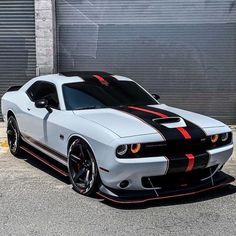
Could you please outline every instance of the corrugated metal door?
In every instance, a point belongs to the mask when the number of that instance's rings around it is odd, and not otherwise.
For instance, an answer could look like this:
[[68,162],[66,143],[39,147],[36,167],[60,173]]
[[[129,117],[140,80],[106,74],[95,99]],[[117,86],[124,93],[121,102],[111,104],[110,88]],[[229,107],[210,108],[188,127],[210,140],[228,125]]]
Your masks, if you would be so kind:
[[[15,85],[20,85],[24,83],[31,78],[35,76],[36,70],[35,40],[35,28],[34,5],[34,0],[1,0],[0,3],[0,98],[8,87]],[[0,117],[1,119],[1,112]]]
[[183,0],[179,1],[171,0],[166,1],[146,0],[85,0],[81,1],[73,0],[56,0],[57,17],[58,71],[79,70],[102,70],[131,77],[150,91],[160,93],[163,103],[209,115],[217,118],[228,123],[236,123],[236,5],[234,0]]

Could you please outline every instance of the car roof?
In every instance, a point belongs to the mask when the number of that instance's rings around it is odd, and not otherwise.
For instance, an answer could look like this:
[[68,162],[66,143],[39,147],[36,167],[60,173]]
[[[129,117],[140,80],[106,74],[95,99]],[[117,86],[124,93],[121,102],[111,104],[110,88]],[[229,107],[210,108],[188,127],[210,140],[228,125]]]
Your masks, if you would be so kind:
[[37,77],[31,81],[33,82],[40,81],[44,81],[53,83],[57,85],[61,85],[67,83],[84,82],[84,79],[87,78],[91,78],[95,75],[98,75],[104,78],[105,80],[108,76],[111,77],[112,77],[120,81],[132,81],[132,80],[128,78],[123,76],[115,75],[106,72],[96,71],[72,71],[70,72],[61,72],[57,74],[45,75]]

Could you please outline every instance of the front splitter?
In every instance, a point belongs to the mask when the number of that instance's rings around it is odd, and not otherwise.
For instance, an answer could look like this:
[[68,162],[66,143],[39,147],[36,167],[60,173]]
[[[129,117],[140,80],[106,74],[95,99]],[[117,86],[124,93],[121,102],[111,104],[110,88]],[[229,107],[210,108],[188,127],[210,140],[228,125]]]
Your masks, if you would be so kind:
[[115,203],[122,204],[134,204],[160,200],[176,198],[194,195],[209,191],[215,189],[222,187],[234,181],[235,178],[222,172],[217,172],[213,177],[207,180],[196,183],[195,184],[183,187],[179,186],[178,188],[165,190],[158,189],[144,190],[121,190],[113,189],[103,185],[101,185],[97,194],[103,198]]

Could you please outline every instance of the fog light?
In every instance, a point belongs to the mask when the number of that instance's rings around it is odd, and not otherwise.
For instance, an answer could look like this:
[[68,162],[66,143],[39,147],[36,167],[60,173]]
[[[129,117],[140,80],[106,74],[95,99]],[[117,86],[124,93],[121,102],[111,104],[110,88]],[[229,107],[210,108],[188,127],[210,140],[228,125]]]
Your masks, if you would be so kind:
[[218,141],[219,137],[219,135],[217,133],[216,135],[212,135],[211,137],[211,141],[212,143],[216,143]]
[[125,188],[129,185],[129,181],[127,180],[125,180],[121,182],[120,185],[121,188]]
[[121,145],[119,146],[118,146],[116,151],[119,156],[123,156],[127,151],[128,150],[128,146],[126,145]]
[[221,140],[224,142],[228,140],[229,136],[229,134],[227,133],[225,133],[221,135]]
[[131,151],[134,155],[135,154],[139,152],[141,148],[141,144],[132,144],[131,147]]

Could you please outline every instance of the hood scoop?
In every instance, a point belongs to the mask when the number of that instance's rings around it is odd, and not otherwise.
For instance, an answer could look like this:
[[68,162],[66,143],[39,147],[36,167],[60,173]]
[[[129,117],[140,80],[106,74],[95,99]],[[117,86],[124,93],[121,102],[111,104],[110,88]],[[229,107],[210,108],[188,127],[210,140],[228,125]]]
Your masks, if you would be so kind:
[[186,127],[186,124],[184,120],[180,117],[170,117],[166,118],[156,118],[152,120],[153,122],[157,124],[162,125],[168,128],[173,128]]

